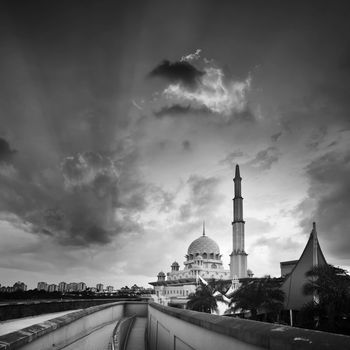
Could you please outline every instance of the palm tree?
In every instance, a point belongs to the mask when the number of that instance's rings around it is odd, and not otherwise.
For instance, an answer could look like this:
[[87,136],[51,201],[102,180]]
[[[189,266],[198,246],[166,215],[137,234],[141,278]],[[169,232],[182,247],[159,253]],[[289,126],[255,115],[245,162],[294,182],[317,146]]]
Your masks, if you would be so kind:
[[331,265],[315,266],[305,274],[309,277],[309,281],[304,286],[303,292],[307,295],[312,295],[314,296],[313,300],[302,308],[301,313],[304,323],[307,323],[308,319],[312,318],[319,321],[314,326],[317,328],[330,331],[335,331],[339,328],[342,317],[350,316],[350,276],[348,275],[346,270]]
[[271,278],[268,276],[260,279],[251,279],[243,282],[239,289],[232,294],[230,305],[233,311],[250,311],[252,319],[257,320],[259,311],[265,314],[265,320],[267,313],[271,313],[274,319],[278,317],[279,313],[283,308],[284,296],[284,292],[280,289],[281,281],[278,279]]
[[189,300],[187,303],[187,309],[208,313],[212,313],[211,312],[216,310],[217,308],[217,304],[216,299],[213,295],[213,291],[211,287],[207,285],[205,285],[201,283],[201,284],[197,289],[195,293],[191,293],[189,296]]

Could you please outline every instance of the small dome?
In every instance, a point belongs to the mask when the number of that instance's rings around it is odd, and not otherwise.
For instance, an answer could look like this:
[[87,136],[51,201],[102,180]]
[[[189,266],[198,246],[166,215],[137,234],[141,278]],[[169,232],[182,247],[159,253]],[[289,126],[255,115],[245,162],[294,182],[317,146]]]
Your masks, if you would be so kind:
[[174,261],[176,262],[173,262],[171,266],[173,267],[174,266],[179,266],[178,262]]
[[196,255],[195,260],[203,260],[203,258],[200,254],[199,256],[197,256]]
[[161,272],[158,273],[158,277],[159,276],[165,277],[165,273],[161,271]]
[[215,256],[216,254],[220,254],[220,250],[218,244],[213,240],[207,236],[202,235],[191,243],[188,249],[188,255],[193,254],[191,255],[195,256],[197,252],[198,254],[203,255],[203,253],[212,254],[212,252]]

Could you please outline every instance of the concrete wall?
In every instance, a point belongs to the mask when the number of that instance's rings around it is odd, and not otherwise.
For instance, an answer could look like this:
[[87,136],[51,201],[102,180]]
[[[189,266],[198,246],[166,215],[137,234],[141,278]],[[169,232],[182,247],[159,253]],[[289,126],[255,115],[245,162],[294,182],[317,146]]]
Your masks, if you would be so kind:
[[213,315],[168,307],[153,303],[128,301],[101,305],[82,310],[11,333],[0,337],[0,350],[24,349],[28,350],[61,349],[66,346],[75,349],[72,343],[105,326],[112,327],[123,317],[127,317],[135,314],[142,317],[148,315],[148,350],[219,350],[224,349],[247,350],[267,349],[274,350],[341,350],[350,350],[350,337],[272,324]]
[[147,315],[147,302],[126,302],[124,301],[96,306],[83,310],[79,311],[32,326],[0,337],[0,350],[16,349],[35,350],[56,349],[61,349],[65,346],[110,323],[115,322],[125,315],[139,313],[140,316]]
[[148,324],[148,332],[149,350],[219,350],[224,349],[247,350],[259,349],[284,350],[309,350],[350,349],[350,337],[284,326],[253,321],[213,315],[187,310],[182,310],[151,303],[149,307]]
[[46,313],[60,312],[62,311],[86,308],[94,306],[118,301],[123,301],[119,299],[74,299],[70,300],[56,300],[21,302],[13,302],[6,304],[0,305],[0,321],[38,315]]

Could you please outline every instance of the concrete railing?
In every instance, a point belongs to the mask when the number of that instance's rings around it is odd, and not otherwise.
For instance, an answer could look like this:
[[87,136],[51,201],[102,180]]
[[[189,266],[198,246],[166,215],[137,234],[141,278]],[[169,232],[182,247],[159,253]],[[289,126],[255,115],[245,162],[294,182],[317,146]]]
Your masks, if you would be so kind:
[[[59,312],[68,310],[81,309],[103,304],[115,302],[119,301],[123,301],[126,299],[104,299],[74,299],[52,300],[38,300],[19,302],[11,302],[4,304],[0,305],[0,321],[38,315],[42,314],[47,313]],[[130,299],[134,302],[136,300]]]
[[125,301],[96,306],[41,323],[0,337],[0,350],[24,349],[28,350],[61,349],[101,328],[114,322],[117,326],[114,333],[119,339],[112,338],[116,346],[122,345],[129,332],[130,316],[148,317],[148,350],[219,350],[224,349],[247,350],[255,349],[288,350],[328,350],[332,349],[341,350],[350,350],[350,337],[272,324],[213,315],[163,306],[155,303]]
[[61,349],[69,345],[102,327],[117,321],[123,317],[135,315],[142,317],[147,317],[147,302],[137,302],[123,301],[96,306],[62,316],[42,323],[31,326],[15,332],[4,335],[0,337],[0,350],[19,349],[31,350],[50,349]]
[[193,311],[173,308],[151,303],[148,312],[148,336],[149,350],[213,350],[230,349],[241,350],[260,349],[283,350],[305,349],[322,350],[329,349],[343,350],[350,349],[350,337],[340,335],[260,322],[207,314]]

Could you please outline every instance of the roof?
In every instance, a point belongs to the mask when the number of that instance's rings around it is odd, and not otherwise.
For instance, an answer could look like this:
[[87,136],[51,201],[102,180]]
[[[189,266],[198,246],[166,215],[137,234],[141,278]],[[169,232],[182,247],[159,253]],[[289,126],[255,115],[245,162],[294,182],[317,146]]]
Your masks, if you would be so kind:
[[313,231],[310,234],[308,241],[303,251],[299,260],[298,259],[292,270],[286,277],[281,289],[285,292],[285,309],[299,310],[306,303],[312,299],[312,296],[306,296],[303,292],[303,286],[308,280],[305,274],[308,271],[315,265],[321,266],[327,264],[326,260],[321,249],[317,236],[316,228],[314,223]]
[[297,260],[289,260],[291,261],[286,261],[280,262],[280,265],[294,265],[299,261]]
[[212,239],[207,236],[202,235],[191,243],[188,249],[188,255],[193,254],[193,255],[197,254],[197,253],[201,255],[204,253],[210,254],[212,253],[216,254],[220,254],[220,250],[218,244]]

